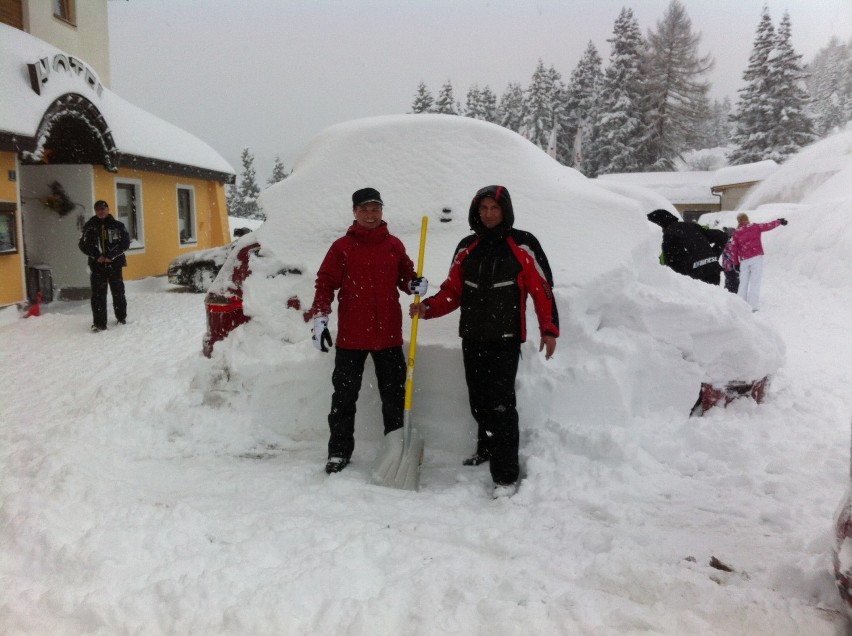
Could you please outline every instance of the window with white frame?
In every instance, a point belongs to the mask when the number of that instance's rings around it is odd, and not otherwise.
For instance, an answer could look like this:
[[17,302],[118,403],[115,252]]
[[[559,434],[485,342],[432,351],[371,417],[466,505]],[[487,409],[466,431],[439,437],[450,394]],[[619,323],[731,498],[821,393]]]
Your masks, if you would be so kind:
[[189,186],[177,186],[177,193],[178,222],[179,236],[180,244],[188,244],[197,242],[197,235],[195,205],[195,192],[193,187]]
[[116,181],[116,200],[115,213],[116,219],[122,222],[130,235],[131,242],[130,249],[143,247],[144,243],[142,215],[141,181],[133,180]]

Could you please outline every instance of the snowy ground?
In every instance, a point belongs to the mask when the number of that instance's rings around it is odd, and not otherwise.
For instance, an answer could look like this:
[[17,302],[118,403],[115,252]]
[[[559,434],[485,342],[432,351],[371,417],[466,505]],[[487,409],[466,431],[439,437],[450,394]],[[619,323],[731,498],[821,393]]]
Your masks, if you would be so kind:
[[[761,310],[754,317],[741,300],[658,267],[657,244],[643,217],[610,210],[621,203],[586,180],[524,153],[525,146],[474,123],[420,116],[405,121],[475,133],[482,151],[520,178],[515,200],[526,227],[559,247],[551,251],[563,332],[554,358],[545,364],[533,341],[524,346],[518,381],[523,482],[512,499],[492,500],[487,466],[463,468],[460,461],[474,448],[454,319],[421,322],[412,416],[428,439],[419,493],[368,484],[379,441],[377,393],[368,367],[359,404],[354,462],[337,476],[324,474],[332,357],[313,350],[298,313],[286,311],[286,284],[310,288],[310,278],[252,276],[244,298],[254,317],[205,360],[200,353],[204,322],[203,299],[155,278],[128,283],[129,323],[93,335],[88,302],[53,302],[40,316],[22,320],[13,306],[0,312],[0,634],[277,635],[585,635],[660,634],[839,635],[847,628],[831,570],[832,516],[848,484],[852,391],[852,205],[844,172],[835,172],[810,205],[799,199],[754,211],[754,222],[786,215],[791,224],[769,233]],[[287,182],[268,189],[271,217],[257,235],[301,243],[306,272],[331,237],[349,222],[336,216],[337,198],[314,183],[340,183],[341,170],[328,179],[328,161],[361,168],[338,152],[317,152],[335,138],[326,135]],[[743,400],[695,419],[687,417],[705,362],[749,365],[779,337],[787,353],[762,405]],[[464,156],[439,180],[390,179],[388,216],[412,244],[418,200],[436,201],[410,189],[458,181],[453,201],[471,196],[468,182],[489,183],[483,164]],[[427,271],[443,271],[463,226],[462,219],[432,229]],[[407,156],[441,158],[455,153],[409,152],[399,143],[382,170],[405,169]],[[831,144],[852,170],[852,130]],[[586,203],[563,211],[569,187]],[[381,128],[356,124],[339,131],[374,134]],[[806,177],[816,162],[805,155],[797,172]],[[313,199],[287,211],[301,190]],[[387,156],[398,134],[375,146]],[[551,210],[534,195],[551,192]],[[595,201],[598,222],[585,222]]]
[[[367,485],[369,466],[362,458],[336,477],[323,474],[326,434],[322,413],[303,412],[303,436],[279,435],[263,415],[275,409],[239,395],[217,406],[191,383],[209,362],[198,355],[204,320],[201,296],[179,292],[160,278],[129,283],[130,324],[91,335],[87,303],[53,303],[41,317],[19,320],[11,308],[0,312],[3,477],[0,540],[3,547],[0,619],[4,634],[626,634],[840,634],[845,629],[830,569],[831,517],[847,482],[852,400],[852,306],[847,288],[828,287],[769,261],[761,314],[787,341],[787,359],[762,407],[743,401],[695,420],[679,412],[614,430],[587,430],[578,421],[561,432],[565,445],[554,452],[537,446],[536,409],[521,392],[524,460],[530,477],[513,499],[493,501],[487,495],[488,467],[462,468],[459,461],[465,452],[428,451],[420,493]],[[441,405],[422,406],[418,418],[440,417]],[[735,570],[727,573],[708,565],[713,556]],[[327,377],[316,376],[316,393],[328,393]],[[365,459],[376,447],[359,441]]]

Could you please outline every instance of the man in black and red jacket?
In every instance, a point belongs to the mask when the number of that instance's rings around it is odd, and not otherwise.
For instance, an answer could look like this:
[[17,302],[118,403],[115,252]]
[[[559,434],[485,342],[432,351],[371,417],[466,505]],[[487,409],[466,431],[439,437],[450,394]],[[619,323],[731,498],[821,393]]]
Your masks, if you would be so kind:
[[471,412],[478,425],[477,452],[464,461],[464,465],[477,465],[489,460],[496,496],[509,496],[515,492],[519,475],[518,447],[519,437],[515,384],[521,345],[526,339],[525,309],[527,295],[532,296],[541,336],[539,351],[544,350],[547,360],[553,355],[559,333],[558,314],[552,292],[552,274],[545,255],[537,239],[530,232],[514,229],[514,212],[508,189],[494,184],[477,191],[470,206],[469,223],[474,234],[463,239],[457,247],[449,275],[436,295],[411,305],[410,313],[428,319],[440,317],[461,307],[459,328]]

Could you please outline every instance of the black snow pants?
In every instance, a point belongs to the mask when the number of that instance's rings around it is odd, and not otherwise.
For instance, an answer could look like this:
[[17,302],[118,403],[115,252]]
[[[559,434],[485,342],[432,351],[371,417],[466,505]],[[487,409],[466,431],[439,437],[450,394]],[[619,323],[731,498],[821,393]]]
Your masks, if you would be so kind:
[[125,294],[125,288],[122,275],[122,267],[108,263],[102,264],[97,263],[90,266],[91,304],[94,326],[100,329],[107,329],[107,287],[111,293],[115,318],[120,321],[126,320],[127,314],[127,304]]
[[328,416],[330,435],[328,446],[328,456],[350,459],[354,449],[354,429],[357,399],[361,386],[365,362],[368,354],[372,356],[382,405],[382,411],[385,435],[403,426],[405,387],[406,363],[401,346],[376,351],[345,349],[337,347],[335,351],[335,367],[332,377],[333,390],[331,410]]
[[462,347],[466,381],[468,388],[470,408],[478,427],[477,454],[490,454],[490,469],[493,482],[503,484],[514,483],[519,477],[519,462],[518,457],[519,439],[518,416],[516,408],[515,382],[520,356],[520,342],[516,340],[504,342],[480,342],[463,338]]

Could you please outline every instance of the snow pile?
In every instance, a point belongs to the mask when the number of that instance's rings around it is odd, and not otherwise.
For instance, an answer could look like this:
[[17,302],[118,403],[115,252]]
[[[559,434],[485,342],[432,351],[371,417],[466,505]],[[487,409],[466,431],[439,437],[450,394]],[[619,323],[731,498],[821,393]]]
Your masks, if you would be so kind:
[[[746,210],[755,209],[765,204],[778,202],[791,203],[807,202],[806,197],[815,202],[835,197],[848,198],[848,186],[852,177],[852,124],[846,130],[819,141],[806,148],[786,161],[783,166],[748,194],[739,208]],[[825,183],[825,190],[821,187]]]
[[[512,194],[517,226],[538,235],[552,264],[562,332],[556,358],[545,367],[539,363],[537,330],[532,329],[520,372],[540,376],[544,386],[562,386],[557,396],[543,397],[546,415],[558,421],[581,417],[599,425],[627,423],[632,416],[669,408],[686,413],[697,398],[702,381],[721,386],[732,380],[752,381],[774,373],[783,362],[783,344],[771,328],[755,320],[744,304],[721,289],[697,284],[658,266],[659,230],[647,221],[638,202],[612,193],[557,163],[524,138],[497,126],[465,118],[421,115],[372,118],[334,126],[320,135],[297,162],[290,177],[261,194],[268,221],[240,246],[258,240],[266,257],[253,262],[257,272],[244,286],[244,306],[254,321],[215,348],[214,361],[229,373],[214,373],[248,388],[287,359],[298,367],[315,358],[300,311],[286,308],[289,297],[298,297],[306,307],[312,300],[314,275],[329,246],[351,222],[351,191],[369,185],[379,188],[385,202],[385,220],[416,258],[422,213],[431,218],[424,270],[435,288],[442,281],[457,242],[468,232],[467,215],[472,194],[483,185],[502,182]],[[436,372],[445,367],[454,377],[455,394],[464,399],[464,380],[456,362],[448,362],[460,350],[456,316],[425,323],[420,331],[418,364]],[[447,449],[458,442],[455,435],[443,441],[443,431],[433,430],[431,438]],[[303,276],[273,276],[282,269],[298,269]],[[451,209],[452,222],[440,223],[445,207]],[[530,305],[527,324],[538,325]],[[439,396],[439,387],[418,386]],[[600,350],[607,351],[611,359],[601,361]],[[334,312],[329,328],[337,329]]]

